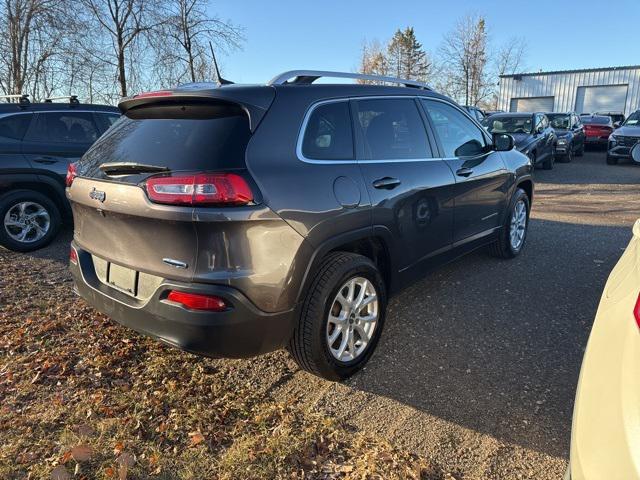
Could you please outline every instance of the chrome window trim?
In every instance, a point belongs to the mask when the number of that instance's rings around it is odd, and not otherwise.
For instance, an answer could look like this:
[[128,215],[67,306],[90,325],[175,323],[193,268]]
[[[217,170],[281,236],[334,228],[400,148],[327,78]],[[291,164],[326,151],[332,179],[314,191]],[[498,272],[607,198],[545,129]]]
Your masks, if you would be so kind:
[[[353,100],[394,99],[403,99],[407,98],[420,101],[423,100],[440,102],[455,108],[468,118],[480,131],[484,136],[487,144],[491,143],[485,130],[477,121],[472,118],[468,112],[451,102],[438,98],[422,95],[370,95],[366,96],[352,96],[321,100],[310,105],[305,113],[303,121],[298,134],[296,146],[296,155],[298,160],[305,163],[319,165],[352,164],[373,164],[396,163],[408,163],[438,161],[458,160],[460,157],[439,157],[436,150],[436,156],[428,158],[404,159],[371,160],[345,159],[310,159],[304,156],[302,150],[302,145],[305,132],[310,118],[315,109],[322,105],[333,103],[349,102]],[[354,155],[356,154],[354,142]]]

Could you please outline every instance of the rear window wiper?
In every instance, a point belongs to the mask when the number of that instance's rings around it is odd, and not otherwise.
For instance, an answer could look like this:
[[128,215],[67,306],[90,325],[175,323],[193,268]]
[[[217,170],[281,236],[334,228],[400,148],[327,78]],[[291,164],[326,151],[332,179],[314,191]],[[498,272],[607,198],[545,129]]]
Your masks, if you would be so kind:
[[165,172],[170,170],[168,167],[164,166],[151,165],[134,162],[107,162],[100,165],[98,169],[107,174],[129,174],[148,173]]

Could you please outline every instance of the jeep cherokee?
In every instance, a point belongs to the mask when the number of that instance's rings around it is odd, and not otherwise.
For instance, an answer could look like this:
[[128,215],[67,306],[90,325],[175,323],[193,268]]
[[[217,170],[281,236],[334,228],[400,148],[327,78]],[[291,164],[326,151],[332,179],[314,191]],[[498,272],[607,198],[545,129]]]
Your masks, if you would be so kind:
[[[533,190],[531,161],[513,148],[513,138],[503,134],[492,137],[458,105],[419,82],[336,72],[288,71],[262,86],[190,84],[175,89],[141,94],[121,101],[122,118],[69,170],[67,180],[75,227],[69,262],[78,294],[93,306],[126,326],[188,351],[215,357],[248,357],[286,347],[302,368],[331,380],[346,378],[364,365],[374,350],[383,329],[388,296],[428,269],[486,244],[497,257],[513,258],[523,251]],[[313,84],[324,76],[393,82],[404,86],[357,84]]]

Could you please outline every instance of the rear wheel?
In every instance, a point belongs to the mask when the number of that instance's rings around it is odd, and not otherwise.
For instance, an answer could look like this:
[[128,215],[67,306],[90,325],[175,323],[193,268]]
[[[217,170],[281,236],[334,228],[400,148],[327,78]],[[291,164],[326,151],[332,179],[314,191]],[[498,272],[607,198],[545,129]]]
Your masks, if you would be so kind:
[[509,211],[502,228],[497,239],[491,246],[491,251],[492,255],[499,258],[510,259],[515,257],[521,252],[524,247],[528,230],[530,203],[529,199],[525,191],[521,189],[517,189],[512,198]]
[[60,227],[61,219],[59,209],[49,198],[38,192],[30,190],[16,190],[5,194],[0,199],[0,220],[2,224],[0,231],[0,244],[8,249],[20,252],[32,251],[43,247],[50,243],[56,235]]
[[367,257],[351,253],[337,252],[329,255],[323,262],[307,294],[299,321],[287,348],[300,367],[314,374],[330,380],[341,380],[352,375],[365,365],[372,354],[380,337],[383,328],[386,305],[386,294],[384,282],[375,264]]

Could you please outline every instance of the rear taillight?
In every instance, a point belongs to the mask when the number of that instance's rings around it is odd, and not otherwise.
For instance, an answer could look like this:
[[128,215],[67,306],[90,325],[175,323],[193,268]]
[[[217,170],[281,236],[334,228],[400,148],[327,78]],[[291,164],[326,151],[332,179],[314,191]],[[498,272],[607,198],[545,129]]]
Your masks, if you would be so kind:
[[68,165],[68,167],[65,181],[66,187],[70,187],[72,184],[74,180],[77,175],[77,162],[73,162]]
[[189,293],[172,290],[169,293],[167,300],[179,304],[185,308],[193,310],[220,312],[227,310],[228,306],[224,300],[218,296],[198,294]]
[[639,295],[634,308],[634,315],[636,323],[640,329],[640,295]]
[[69,260],[71,264],[77,265],[78,263],[78,257],[77,252],[73,246],[71,246],[70,249],[69,256]]
[[161,91],[156,91],[146,92],[140,93],[134,96],[134,98],[157,97],[163,97],[172,96],[173,92],[172,91],[164,90],[159,90]]
[[148,178],[145,183],[147,194],[150,200],[155,203],[178,205],[245,205],[253,200],[253,195],[249,186],[241,175],[230,173],[197,173],[199,174],[161,176]]

